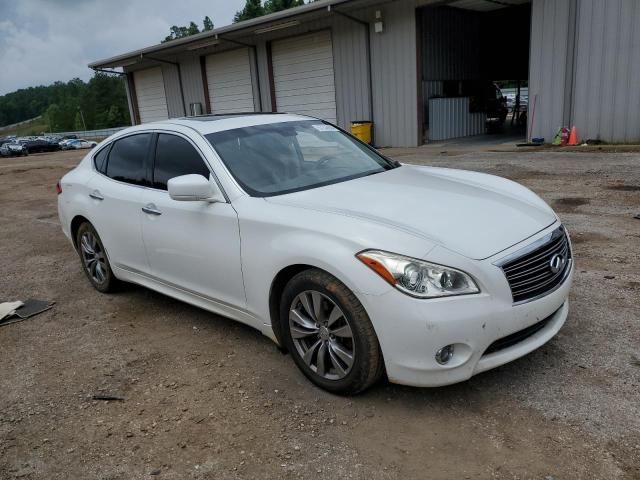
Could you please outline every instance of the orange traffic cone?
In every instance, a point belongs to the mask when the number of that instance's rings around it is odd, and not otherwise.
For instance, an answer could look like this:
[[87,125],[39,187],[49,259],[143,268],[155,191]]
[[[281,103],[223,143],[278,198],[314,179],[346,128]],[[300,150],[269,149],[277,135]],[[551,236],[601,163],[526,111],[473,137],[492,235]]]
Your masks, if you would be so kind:
[[575,146],[579,144],[578,143],[577,130],[575,126],[573,126],[570,133],[569,140],[567,144],[567,145],[571,146]]

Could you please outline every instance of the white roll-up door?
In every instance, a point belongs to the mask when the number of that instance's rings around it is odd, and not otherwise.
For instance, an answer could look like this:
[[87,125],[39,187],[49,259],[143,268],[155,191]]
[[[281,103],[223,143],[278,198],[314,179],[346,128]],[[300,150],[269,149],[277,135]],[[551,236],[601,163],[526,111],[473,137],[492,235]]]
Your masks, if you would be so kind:
[[145,123],[168,119],[168,111],[164,83],[161,66],[134,72],[134,81],[139,114],[141,123]]
[[331,35],[329,30],[272,42],[272,61],[277,111],[304,114],[324,119],[336,124],[336,104]]
[[255,111],[249,52],[248,47],[212,55],[206,57],[206,71],[210,102],[212,113],[216,114],[250,112]]

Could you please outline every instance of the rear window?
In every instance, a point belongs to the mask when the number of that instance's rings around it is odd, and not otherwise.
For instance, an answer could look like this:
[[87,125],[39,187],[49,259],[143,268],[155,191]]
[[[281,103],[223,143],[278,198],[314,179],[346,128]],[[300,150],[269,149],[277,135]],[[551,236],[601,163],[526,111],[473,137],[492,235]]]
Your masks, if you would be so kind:
[[112,179],[136,185],[146,185],[145,164],[145,160],[148,150],[151,134],[136,134],[121,139],[114,142],[108,157],[106,171],[106,175]]

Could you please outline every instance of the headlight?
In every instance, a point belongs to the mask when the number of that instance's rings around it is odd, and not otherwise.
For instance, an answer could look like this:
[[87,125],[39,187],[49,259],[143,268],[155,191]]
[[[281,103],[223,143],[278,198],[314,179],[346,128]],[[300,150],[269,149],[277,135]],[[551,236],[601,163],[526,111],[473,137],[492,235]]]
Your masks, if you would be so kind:
[[359,260],[369,267],[394,287],[408,295],[420,298],[429,298],[479,293],[480,291],[473,279],[466,273],[452,268],[392,253],[376,250],[367,250],[356,255]]

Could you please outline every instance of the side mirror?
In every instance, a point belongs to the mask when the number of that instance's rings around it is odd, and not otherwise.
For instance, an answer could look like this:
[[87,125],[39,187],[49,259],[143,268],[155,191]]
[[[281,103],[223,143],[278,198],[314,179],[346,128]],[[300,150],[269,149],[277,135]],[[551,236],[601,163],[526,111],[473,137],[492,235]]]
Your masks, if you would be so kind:
[[219,202],[225,203],[226,201],[217,184],[211,179],[207,179],[203,176],[198,174],[191,174],[175,177],[168,180],[168,191],[171,198],[177,201],[207,201],[212,203]]

